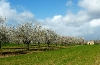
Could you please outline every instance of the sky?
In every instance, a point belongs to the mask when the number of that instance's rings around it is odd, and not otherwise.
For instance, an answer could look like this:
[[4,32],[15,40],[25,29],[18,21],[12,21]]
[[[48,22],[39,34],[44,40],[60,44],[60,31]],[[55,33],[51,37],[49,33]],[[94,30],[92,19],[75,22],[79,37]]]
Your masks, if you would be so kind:
[[100,0],[0,0],[0,17],[6,17],[6,21],[5,21],[6,23],[15,25],[23,22],[36,22],[40,24],[44,27],[47,28],[52,29],[58,33],[58,34],[68,36],[83,37],[87,40],[100,39],[100,32],[99,34],[100,30]]

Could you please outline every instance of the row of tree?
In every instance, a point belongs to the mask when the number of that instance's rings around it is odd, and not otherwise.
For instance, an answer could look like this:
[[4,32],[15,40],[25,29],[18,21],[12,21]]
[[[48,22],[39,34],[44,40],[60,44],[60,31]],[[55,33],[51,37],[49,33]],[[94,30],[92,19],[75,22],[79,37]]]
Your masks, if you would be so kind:
[[85,41],[84,38],[71,37],[67,36],[62,36],[58,34],[54,31],[50,29],[46,29],[41,26],[41,25],[30,23],[26,22],[28,23],[23,23],[15,26],[11,25],[3,24],[5,23],[0,24],[0,47],[1,49],[1,44],[6,43],[17,43],[19,45],[21,43],[23,43],[27,45],[27,49],[29,50],[29,47],[30,43],[37,43],[38,45],[39,48],[40,46],[40,44],[47,44],[47,48],[48,46],[49,48],[50,44],[55,44],[57,46],[59,44],[63,45],[78,44],[84,44]]
[[100,44],[100,39],[96,39],[98,40],[94,40],[94,43],[98,45]]

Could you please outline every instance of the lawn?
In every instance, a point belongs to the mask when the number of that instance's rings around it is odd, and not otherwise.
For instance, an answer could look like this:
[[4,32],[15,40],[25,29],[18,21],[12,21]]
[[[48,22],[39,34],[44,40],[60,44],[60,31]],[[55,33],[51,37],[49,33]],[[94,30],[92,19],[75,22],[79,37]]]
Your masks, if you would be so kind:
[[68,47],[60,49],[50,51],[36,52],[31,53],[27,54],[24,54],[13,56],[0,58],[0,65],[99,65],[100,63],[100,46],[98,45],[85,45],[81,46],[76,46]]

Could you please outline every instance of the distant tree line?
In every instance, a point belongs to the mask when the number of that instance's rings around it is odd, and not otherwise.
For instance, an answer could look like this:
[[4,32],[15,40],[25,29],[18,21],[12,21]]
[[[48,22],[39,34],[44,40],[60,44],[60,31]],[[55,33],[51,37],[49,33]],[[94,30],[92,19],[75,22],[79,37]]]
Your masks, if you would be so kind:
[[94,40],[94,42],[97,46],[98,45],[100,44],[100,39],[96,39],[98,40]]
[[65,45],[65,46],[68,45],[84,44],[85,44],[85,42],[84,38],[80,38],[68,36],[62,36],[58,34],[54,31],[50,29],[46,29],[42,27],[42,26],[38,24],[34,24],[29,22],[20,24],[15,26],[13,25],[8,25],[2,22],[3,21],[5,21],[1,19],[0,24],[0,49],[2,45],[2,44],[9,43],[17,43],[18,45],[22,43],[26,45],[27,46],[27,50],[29,50],[30,43],[34,43],[38,44],[38,47],[40,47],[40,44],[46,44],[48,48],[50,45],[51,44],[55,44],[57,46],[58,44]]

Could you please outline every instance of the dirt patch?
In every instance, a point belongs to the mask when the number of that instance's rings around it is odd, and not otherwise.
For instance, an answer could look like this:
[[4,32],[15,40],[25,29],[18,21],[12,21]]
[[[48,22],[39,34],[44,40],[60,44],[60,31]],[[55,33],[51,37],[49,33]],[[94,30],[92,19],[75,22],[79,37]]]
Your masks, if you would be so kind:
[[28,54],[38,52],[50,51],[59,49],[60,48],[48,47],[50,48],[43,47],[41,48],[33,48],[29,50],[22,49],[16,48],[5,48],[1,50],[3,51],[0,51],[0,58],[13,56],[25,54]]

